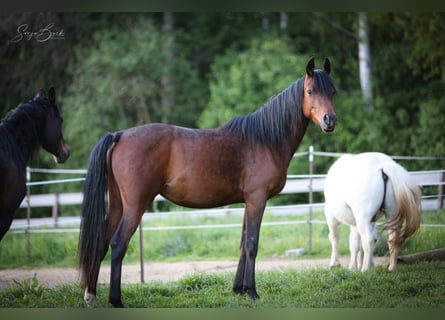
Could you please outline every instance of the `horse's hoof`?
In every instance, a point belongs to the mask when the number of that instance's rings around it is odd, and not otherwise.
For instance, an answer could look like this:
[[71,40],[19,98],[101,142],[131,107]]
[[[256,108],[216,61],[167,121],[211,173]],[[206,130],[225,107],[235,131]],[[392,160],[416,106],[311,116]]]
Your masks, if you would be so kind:
[[116,308],[124,308],[124,306],[121,301],[109,301],[115,309]]
[[235,294],[240,295],[244,295],[246,293],[242,286],[241,287],[237,286],[235,287],[234,285],[233,289],[232,289]]
[[260,298],[255,289],[245,289],[245,291],[253,301],[254,300],[260,299]]
[[92,293],[87,292],[87,290],[86,289],[84,296],[84,300],[88,308],[92,308],[94,305],[95,299],[95,295]]

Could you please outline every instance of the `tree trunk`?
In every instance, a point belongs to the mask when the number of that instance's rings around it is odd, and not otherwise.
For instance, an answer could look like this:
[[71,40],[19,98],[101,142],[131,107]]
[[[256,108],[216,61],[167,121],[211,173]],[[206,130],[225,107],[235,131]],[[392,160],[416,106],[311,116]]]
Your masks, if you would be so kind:
[[[175,43],[174,36],[172,42],[166,40],[162,49],[164,53],[165,60],[163,62],[165,67],[164,72],[161,79],[162,91],[161,105],[162,107],[162,122],[166,123],[170,121],[168,121],[168,116],[170,113],[174,103],[174,91],[172,79],[172,67],[174,59],[175,51],[174,47]],[[170,12],[165,12],[163,15],[163,32],[173,36],[174,22],[174,13]]]
[[439,249],[422,252],[404,256],[399,256],[398,258],[398,262],[401,263],[415,263],[421,261],[445,261],[445,248],[441,248],[443,249]]
[[369,37],[369,31],[368,14],[364,12],[358,12],[358,37],[359,35],[358,43],[359,65],[360,78],[361,90],[366,103],[365,108],[366,111],[371,112],[374,110],[373,101],[372,85],[371,76],[371,57]]

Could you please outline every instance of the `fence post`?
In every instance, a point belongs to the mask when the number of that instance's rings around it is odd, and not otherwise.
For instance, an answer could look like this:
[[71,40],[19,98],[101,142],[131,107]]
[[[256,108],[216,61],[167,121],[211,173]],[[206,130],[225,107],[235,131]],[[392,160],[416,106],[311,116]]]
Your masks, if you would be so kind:
[[445,181],[445,172],[444,170],[441,174],[440,184],[438,186],[438,209],[443,209],[443,185]]
[[308,229],[308,253],[311,254],[312,250],[312,209],[313,197],[312,178],[313,170],[314,152],[314,148],[311,144],[311,146],[309,146],[309,154],[308,152],[309,158],[309,183],[308,187],[309,191],[309,198],[308,200],[309,204],[309,208]]
[[143,283],[145,282],[144,277],[144,259],[143,240],[143,223],[142,218],[139,225],[139,239],[140,257],[140,265],[141,279],[141,283]]
[[59,202],[59,194],[57,193],[55,193],[55,201],[52,210],[52,215],[54,222],[54,226],[57,227],[58,227],[58,220]]
[[[30,187],[31,186],[27,185],[26,189],[27,195],[26,193],[27,205],[27,227],[26,231],[27,239],[27,261],[29,264],[31,260],[30,245],[30,224],[31,214],[30,193]],[[29,167],[27,165],[26,170],[26,181],[29,182],[31,181],[31,171]]]

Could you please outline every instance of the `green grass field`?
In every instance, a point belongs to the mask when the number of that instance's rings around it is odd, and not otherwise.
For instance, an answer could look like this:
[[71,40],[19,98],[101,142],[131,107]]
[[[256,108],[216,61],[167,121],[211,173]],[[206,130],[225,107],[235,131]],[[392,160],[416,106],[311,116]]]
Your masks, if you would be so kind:
[[[368,273],[352,272],[344,268],[324,269],[316,269],[301,271],[290,270],[283,272],[274,271],[257,273],[257,289],[262,298],[253,302],[249,297],[234,295],[231,291],[233,274],[227,273],[212,275],[204,275],[196,274],[168,284],[154,283],[131,285],[124,285],[122,291],[124,304],[128,307],[137,308],[143,307],[160,308],[307,308],[445,308],[445,262],[441,262],[424,262],[411,265],[400,265],[397,273],[390,273],[383,267],[375,267]],[[85,307],[82,298],[82,289],[77,285],[66,285],[49,289],[40,286],[37,279],[22,282],[0,293],[0,307],[17,307],[74,308]],[[99,285],[95,307],[106,308],[111,306],[107,303],[108,285]]]
[[[445,262],[423,262],[411,265],[400,265],[397,273],[389,273],[385,267],[376,267],[366,274],[351,272],[343,268],[277,272],[257,272],[257,288],[262,299],[253,301],[246,297],[232,295],[231,288],[234,274],[202,275],[196,274],[168,284],[154,283],[123,286],[123,300],[127,307],[151,307],[155,308],[176,307],[198,308],[267,307],[319,308],[332,307],[373,307],[445,307]],[[153,231],[144,231],[144,256],[146,262],[214,260],[237,260],[239,251],[240,227],[214,229]],[[31,234],[31,263],[26,262],[26,235],[8,233],[0,244],[0,268],[76,267],[77,233],[53,234]],[[78,285],[66,285],[51,289],[42,287],[36,278],[24,281],[0,292],[0,307],[84,307],[81,289]],[[266,259],[271,256],[284,256],[286,250],[294,248],[308,248],[308,224],[288,224],[277,226],[268,226],[264,224],[261,233],[258,259]],[[444,247],[445,227],[422,227],[418,233],[406,242],[402,255]],[[186,219],[184,215],[145,222],[144,226],[195,225],[230,223],[241,223],[240,217]],[[327,236],[328,230],[326,224],[313,224],[312,253],[307,253],[301,258],[329,258],[330,246]],[[139,261],[139,237],[137,232],[132,240],[124,263],[135,263]],[[445,224],[445,211],[423,212],[423,223]],[[108,285],[99,285],[96,307],[107,307]],[[348,255],[348,227],[342,225],[340,251],[341,255]],[[263,222],[307,220],[307,217],[272,217],[266,213]],[[379,255],[387,254],[383,231],[375,252]],[[314,215],[314,220],[325,220],[321,212]],[[107,256],[105,263],[110,263]]]

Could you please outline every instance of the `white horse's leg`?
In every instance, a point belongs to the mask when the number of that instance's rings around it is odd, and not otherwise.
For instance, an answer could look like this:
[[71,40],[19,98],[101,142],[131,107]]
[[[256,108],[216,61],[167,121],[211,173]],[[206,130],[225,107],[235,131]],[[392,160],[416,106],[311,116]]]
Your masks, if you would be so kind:
[[361,267],[361,272],[367,272],[370,268],[373,260],[373,256],[375,245],[376,240],[374,235],[373,228],[371,224],[365,222],[357,221],[357,229],[360,235],[361,240],[361,244],[363,251],[363,261]]
[[397,269],[397,256],[400,250],[400,247],[395,245],[396,234],[396,230],[389,229],[388,232],[388,236],[387,241],[389,249],[390,254],[389,261],[389,266],[388,270],[392,272],[396,271]]
[[330,267],[338,266],[340,265],[338,249],[339,238],[338,229],[339,224],[337,220],[331,218],[328,222],[329,232],[329,236],[328,236],[331,243],[332,250],[331,255]]
[[358,263],[358,259],[360,254],[361,249],[360,240],[360,236],[355,226],[351,225],[350,228],[349,244],[350,254],[350,258],[349,269],[351,270],[355,270],[359,267]]
[[87,307],[92,307],[94,306],[95,298],[96,298],[94,294],[88,292],[88,288],[86,288],[84,294],[84,300],[86,303]]
[[356,262],[357,260],[357,270],[360,270],[362,268],[364,255],[363,249],[361,243],[361,239],[359,236],[359,249],[357,255]]

